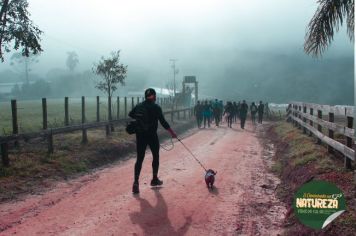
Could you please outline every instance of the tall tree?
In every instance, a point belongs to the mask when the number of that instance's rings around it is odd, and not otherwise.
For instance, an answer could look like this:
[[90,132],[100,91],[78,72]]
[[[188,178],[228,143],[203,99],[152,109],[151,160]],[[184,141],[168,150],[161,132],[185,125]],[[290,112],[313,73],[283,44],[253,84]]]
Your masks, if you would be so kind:
[[79,61],[77,53],[74,51],[70,51],[72,52],[67,52],[67,54],[66,65],[71,72],[73,72],[76,67],[79,63]]
[[42,32],[30,19],[30,14],[27,10],[28,8],[28,4],[27,0],[0,0],[0,58],[3,63],[4,59],[4,52],[10,52],[12,45],[14,50],[22,49],[22,54],[28,57],[31,53],[36,54],[42,51],[41,45],[39,43]]
[[315,57],[319,57],[326,50],[333,40],[335,30],[338,31],[340,26],[346,21],[347,28],[347,32],[350,40],[354,41],[354,0],[318,0],[319,6],[316,12],[313,17],[309,23],[305,41],[304,45],[304,49],[306,53],[311,55]]
[[31,70],[31,66],[34,64],[39,62],[38,58],[39,54],[35,54],[37,55],[31,53],[28,57],[24,56],[20,53],[13,53],[11,57],[11,65],[14,66],[20,67],[21,68],[16,70],[22,74],[22,72],[25,76],[25,81],[28,85],[29,83],[29,74]]
[[125,79],[127,75],[127,65],[120,63],[120,50],[111,53],[111,57],[106,58],[102,57],[100,61],[96,64],[95,64],[93,68],[93,72],[99,76],[100,76],[100,80],[96,83],[96,88],[104,92],[108,95],[108,102],[109,120],[113,119],[111,111],[112,110],[111,103],[111,99],[113,94],[117,89],[119,84],[124,85],[125,83]]

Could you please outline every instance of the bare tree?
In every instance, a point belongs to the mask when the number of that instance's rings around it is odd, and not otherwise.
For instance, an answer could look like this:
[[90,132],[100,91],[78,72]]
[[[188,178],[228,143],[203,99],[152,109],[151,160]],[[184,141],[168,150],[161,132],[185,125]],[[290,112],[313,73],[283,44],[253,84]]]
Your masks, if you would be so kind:
[[93,72],[99,76],[100,76],[101,80],[97,82],[96,87],[100,90],[106,93],[108,97],[109,120],[112,120],[112,116],[111,109],[112,111],[111,102],[111,98],[113,94],[117,89],[119,84],[124,85],[125,79],[127,75],[127,65],[120,63],[120,50],[111,53],[111,57],[106,58],[102,57],[98,64],[95,64],[93,68]]
[[22,74],[23,72],[25,76],[25,80],[26,84],[29,84],[29,74],[31,71],[31,66],[34,64],[39,62],[38,58],[39,54],[35,54],[37,55],[31,53],[28,57],[24,56],[20,53],[13,53],[10,60],[11,60],[11,63],[10,64],[16,68],[18,69],[16,70]]
[[22,55],[29,57],[30,53],[36,54],[42,51],[42,49],[39,43],[42,32],[38,27],[33,24],[29,17],[30,15],[27,10],[28,6],[27,0],[0,0],[0,59],[3,63],[4,59],[3,55],[5,51],[6,52],[10,52],[11,47],[16,50],[22,47]]
[[350,40],[354,41],[354,0],[318,0],[319,6],[316,12],[313,17],[309,23],[305,41],[304,45],[304,49],[306,53],[311,55],[315,57],[319,57],[326,50],[333,40],[335,30],[338,31],[340,26],[346,21],[347,27],[347,32]]

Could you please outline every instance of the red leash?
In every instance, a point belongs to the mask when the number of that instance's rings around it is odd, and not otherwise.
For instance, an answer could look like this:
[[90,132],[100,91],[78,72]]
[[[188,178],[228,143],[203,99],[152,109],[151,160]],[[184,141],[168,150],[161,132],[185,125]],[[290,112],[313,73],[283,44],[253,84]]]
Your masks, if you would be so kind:
[[185,148],[192,156],[200,165],[207,173],[207,170],[203,165],[198,159],[199,158],[196,158],[194,154],[190,151],[191,150],[187,148],[189,147],[186,147],[184,143],[177,137],[178,140]]

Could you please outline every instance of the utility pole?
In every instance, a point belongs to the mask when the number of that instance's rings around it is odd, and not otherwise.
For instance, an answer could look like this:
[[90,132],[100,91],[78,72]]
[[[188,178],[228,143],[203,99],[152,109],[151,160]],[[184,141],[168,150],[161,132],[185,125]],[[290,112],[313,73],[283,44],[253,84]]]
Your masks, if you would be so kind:
[[176,98],[176,86],[175,77],[177,73],[178,75],[179,70],[178,72],[178,68],[177,70],[175,66],[176,61],[178,61],[178,59],[170,59],[171,63],[172,61],[173,75],[173,80],[174,78],[173,82],[174,98]]

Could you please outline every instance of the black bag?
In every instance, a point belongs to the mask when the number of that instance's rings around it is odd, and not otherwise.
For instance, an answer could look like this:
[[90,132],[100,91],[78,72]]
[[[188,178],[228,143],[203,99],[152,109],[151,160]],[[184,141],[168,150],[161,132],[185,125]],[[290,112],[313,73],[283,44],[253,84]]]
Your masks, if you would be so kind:
[[[132,121],[127,125],[126,130],[130,135],[130,132],[139,133],[145,132],[149,131],[154,124],[152,119],[150,118],[151,116],[149,113],[148,109],[141,103],[136,106],[132,112],[132,113],[131,117],[135,119],[135,121]],[[135,129],[135,131],[131,131],[134,129]]]
[[136,133],[138,124],[137,121],[129,121],[131,122],[127,123],[126,128],[127,129],[125,129],[127,133],[131,135],[132,134]]

